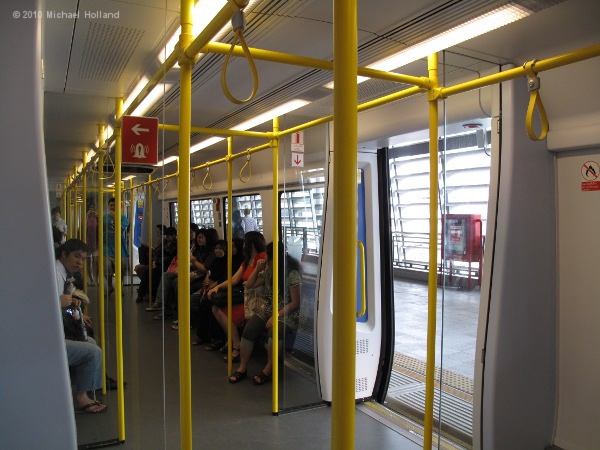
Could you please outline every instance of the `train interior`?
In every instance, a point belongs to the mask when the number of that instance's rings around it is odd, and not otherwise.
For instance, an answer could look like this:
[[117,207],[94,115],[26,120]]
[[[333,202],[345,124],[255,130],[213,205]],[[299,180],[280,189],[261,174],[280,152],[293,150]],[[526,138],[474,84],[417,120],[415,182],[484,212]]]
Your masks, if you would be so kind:
[[[4,107],[0,119],[10,152],[2,152],[6,258],[0,261],[6,311],[0,315],[3,399],[1,443],[3,448],[97,448],[118,445],[129,449],[216,448],[344,448],[336,441],[333,408],[341,361],[333,328],[337,285],[335,236],[343,210],[357,211],[357,266],[344,267],[356,291],[355,406],[349,431],[354,448],[531,449],[587,449],[597,447],[600,358],[593,349],[600,336],[595,320],[600,312],[593,283],[597,273],[600,172],[600,92],[590,88],[600,76],[600,4],[589,0],[425,0],[357,2],[357,65],[412,77],[400,79],[375,73],[357,78],[357,149],[336,148],[336,137],[347,130],[336,126],[334,73],[334,3],[315,0],[250,0],[245,7],[244,41],[255,50],[253,62],[243,51],[227,56],[232,42],[242,43],[229,22],[215,28],[193,59],[190,92],[181,87],[178,64],[152,82],[170,56],[180,32],[180,2],[173,0],[29,0],[2,5],[1,49],[8,64],[2,71]],[[265,386],[254,386],[250,379],[267,362],[266,337],[254,349],[246,380],[232,385],[226,379],[236,367],[223,353],[193,346],[185,359],[194,331],[173,326],[174,319],[187,324],[180,307],[172,315],[146,310],[156,298],[136,302],[140,280],[134,272],[142,242],[156,244],[155,225],[175,226],[183,237],[186,219],[227,239],[231,212],[249,210],[268,243],[278,239],[286,253],[300,262],[301,286],[297,328],[280,339],[275,375]],[[106,373],[127,386],[96,394],[108,408],[105,414],[74,414],[62,328],[55,304],[39,293],[56,291],[49,209],[60,205],[71,238],[83,238],[88,209],[95,209],[100,219],[114,193],[123,195],[119,210],[130,222],[124,245],[131,255],[123,269],[123,287],[110,294],[98,269],[98,254],[90,253],[83,277],[96,335],[102,336]],[[157,163],[121,162],[115,116],[118,108],[128,116],[158,118]],[[431,142],[427,89],[404,96],[412,81],[429,76],[427,54],[438,51],[437,78],[449,95],[438,100],[436,176],[431,176]],[[192,100],[188,166],[181,165],[180,114],[183,90]],[[194,37],[227,7],[228,1],[198,0]],[[348,158],[356,158],[356,198],[336,188],[337,168]],[[482,33],[454,42],[451,31],[482,16],[489,18]],[[402,63],[392,58],[441,35],[443,43]],[[436,198],[436,263],[431,267],[431,198]],[[40,275],[23,279],[32,268],[27,253],[38,255]],[[473,82],[475,87],[451,95],[451,88]],[[180,185],[189,183],[189,195],[182,204]],[[522,76],[502,79],[502,74],[524,69]],[[277,124],[278,153],[270,148]],[[23,308],[23,298],[33,299],[33,308]],[[187,371],[191,374],[191,391],[185,390]],[[139,149],[123,145],[122,155]],[[495,79],[478,87],[479,79]],[[439,188],[429,191],[435,177]]]

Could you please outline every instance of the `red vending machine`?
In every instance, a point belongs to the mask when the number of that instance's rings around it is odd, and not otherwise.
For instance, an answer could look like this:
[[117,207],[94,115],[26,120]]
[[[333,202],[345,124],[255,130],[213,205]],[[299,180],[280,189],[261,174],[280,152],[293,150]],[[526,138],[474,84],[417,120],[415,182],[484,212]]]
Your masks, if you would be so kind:
[[478,263],[477,280],[479,286],[481,281],[481,271],[483,251],[482,238],[482,223],[480,215],[457,214],[447,214],[442,216],[442,236],[441,255],[442,259],[440,276],[443,276],[445,272],[446,262],[449,262],[448,276],[451,281],[454,273],[453,261],[459,261],[468,263],[468,289],[471,290],[472,270],[472,263]]

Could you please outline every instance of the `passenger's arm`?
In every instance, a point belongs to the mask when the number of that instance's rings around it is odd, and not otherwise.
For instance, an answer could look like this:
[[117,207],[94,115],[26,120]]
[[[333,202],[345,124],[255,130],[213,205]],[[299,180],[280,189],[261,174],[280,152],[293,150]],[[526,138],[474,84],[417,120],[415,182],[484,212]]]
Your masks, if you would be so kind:
[[266,265],[266,261],[263,259],[256,261],[256,265],[254,270],[246,281],[245,283],[245,287],[250,289],[258,287],[264,285],[264,278],[258,276],[264,269]]
[[[242,264],[238,269],[235,274],[232,275],[232,279],[231,280],[232,286],[234,286],[238,284],[242,281],[242,275],[244,270],[244,266]],[[220,283],[212,288],[210,289],[208,293],[209,297],[214,293],[218,292],[220,288],[227,287],[229,280],[225,280],[224,282]]]

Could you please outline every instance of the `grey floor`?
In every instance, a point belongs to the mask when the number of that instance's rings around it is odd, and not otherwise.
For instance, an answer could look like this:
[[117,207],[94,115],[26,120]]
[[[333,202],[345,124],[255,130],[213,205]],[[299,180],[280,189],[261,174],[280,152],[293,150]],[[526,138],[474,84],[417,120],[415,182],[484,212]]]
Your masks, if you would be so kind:
[[[192,347],[191,367],[192,377],[192,441],[194,449],[324,449],[331,448],[331,408],[325,405],[294,412],[283,412],[277,416],[271,414],[271,385],[255,386],[247,380],[235,385],[227,382],[227,366],[218,352],[206,352],[200,347]],[[178,333],[170,328],[170,320],[163,323],[152,319],[153,314],[145,311],[143,304],[136,304],[134,288],[124,287],[123,316],[124,377],[128,384],[124,392],[125,424],[125,440],[122,447],[129,449],[180,449],[179,396]],[[355,449],[421,449],[418,436],[413,438],[414,442],[359,410],[356,410],[355,431]],[[117,394],[113,391],[99,398],[110,406],[106,414],[98,415],[77,415],[78,438],[80,446],[119,439]],[[280,408],[286,410],[294,406],[313,403],[317,400],[315,383],[282,365],[281,371]],[[251,362],[249,373],[257,373],[262,367],[265,355],[258,354]],[[108,373],[113,376],[116,372],[114,350],[108,354]],[[107,331],[109,349],[114,347],[114,326],[109,325]],[[110,306],[107,321],[114,324],[114,305]]]
[[[453,287],[442,288],[438,287],[437,301],[436,352],[436,366],[463,376],[474,379],[474,369],[475,345],[480,302],[480,291],[478,287],[473,287],[470,291]],[[428,307],[428,293],[426,283],[395,279],[394,284],[395,322],[395,352],[415,358],[422,361],[426,360],[426,346]]]

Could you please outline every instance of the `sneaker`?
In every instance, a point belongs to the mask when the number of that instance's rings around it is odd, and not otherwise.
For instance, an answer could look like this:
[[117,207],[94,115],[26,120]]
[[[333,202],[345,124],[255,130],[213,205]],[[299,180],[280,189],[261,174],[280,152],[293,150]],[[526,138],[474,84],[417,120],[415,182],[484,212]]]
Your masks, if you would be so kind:
[[162,320],[163,314],[162,313],[160,314],[156,315],[152,318],[155,320]]
[[161,311],[162,309],[162,303],[158,302],[155,302],[150,306],[145,309],[150,312],[153,311]]

